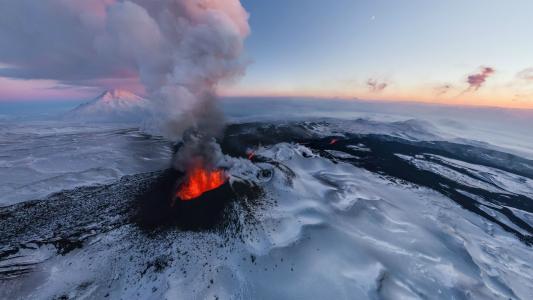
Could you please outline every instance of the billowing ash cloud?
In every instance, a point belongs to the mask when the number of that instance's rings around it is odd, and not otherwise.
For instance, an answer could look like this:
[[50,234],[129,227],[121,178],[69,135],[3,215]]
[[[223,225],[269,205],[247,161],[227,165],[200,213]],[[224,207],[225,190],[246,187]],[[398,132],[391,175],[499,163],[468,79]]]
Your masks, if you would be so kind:
[[533,82],[533,68],[527,68],[521,71],[517,74],[517,78],[521,79],[522,80],[529,81]]
[[387,88],[388,84],[389,83],[383,82],[381,82],[375,79],[369,78],[366,83],[370,91],[374,93],[378,93],[382,91]]
[[468,76],[467,79],[467,83],[469,84],[468,91],[477,91],[484,84],[488,77],[495,73],[494,69],[490,67],[482,67],[480,71],[480,72]]
[[88,0],[84,1],[68,0],[17,0],[13,1],[0,1],[0,62],[6,65],[0,69],[0,76],[24,79],[51,79],[72,85],[96,85],[100,82],[117,82],[138,79],[144,87],[148,96],[154,103],[157,123],[167,137],[179,137],[186,128],[195,127],[206,131],[213,130],[215,122],[221,118],[215,111],[213,103],[215,89],[218,83],[241,74],[244,69],[240,59],[244,38],[249,34],[248,15],[238,0]]

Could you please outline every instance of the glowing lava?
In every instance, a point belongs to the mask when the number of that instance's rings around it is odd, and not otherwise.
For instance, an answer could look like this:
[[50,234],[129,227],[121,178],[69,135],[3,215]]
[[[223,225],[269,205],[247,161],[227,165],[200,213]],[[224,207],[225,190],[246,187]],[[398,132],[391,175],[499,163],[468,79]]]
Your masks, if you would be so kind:
[[192,200],[199,197],[206,192],[210,191],[219,187],[224,184],[227,178],[225,172],[222,170],[208,170],[204,168],[200,167],[196,167],[188,172],[187,179],[182,183],[177,192],[176,195],[178,197],[183,201],[187,201]]
[[255,152],[253,151],[248,151],[247,154],[248,159],[251,160],[255,157]]

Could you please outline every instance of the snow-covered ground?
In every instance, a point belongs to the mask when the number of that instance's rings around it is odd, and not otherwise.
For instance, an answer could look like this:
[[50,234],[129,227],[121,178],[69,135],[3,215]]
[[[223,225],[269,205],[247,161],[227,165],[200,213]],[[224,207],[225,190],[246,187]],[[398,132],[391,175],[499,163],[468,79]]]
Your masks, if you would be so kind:
[[[253,164],[243,159],[234,160],[231,176],[254,178],[253,172],[266,167],[274,171],[269,179],[260,181],[266,193],[265,198],[275,199],[275,205],[266,206],[255,212],[256,226],[246,227],[243,239],[232,239],[213,232],[168,232],[148,235],[132,224],[124,224],[107,231],[98,233],[102,225],[63,220],[74,230],[86,229],[88,235],[80,249],[75,249],[63,255],[57,255],[54,247],[33,245],[27,241],[26,249],[0,264],[0,269],[13,270],[15,264],[30,266],[32,272],[18,279],[0,283],[0,296],[7,298],[49,299],[62,296],[67,298],[156,299],[530,299],[533,294],[533,252],[530,247],[484,218],[466,210],[439,193],[419,186],[393,181],[378,174],[316,155],[305,146],[286,143],[256,149],[258,157],[282,164],[294,172],[294,176],[266,164]],[[133,183],[116,186],[107,194],[96,191],[91,192],[94,199],[124,198],[122,190],[130,190]],[[83,200],[85,192],[79,191],[69,201]],[[40,236],[40,229],[26,234],[35,239]],[[127,200],[114,200],[110,203],[121,203]]]
[[128,129],[128,125],[78,125],[52,121],[41,122],[5,123],[0,126],[0,206],[41,198],[51,193],[80,186],[98,183],[110,183],[119,179],[124,175],[164,169],[168,166],[171,153],[171,143],[156,137],[146,135],[137,129]]
[[[53,120],[39,121],[18,121],[8,117],[0,124],[0,299],[102,298],[119,299],[519,299],[533,299],[533,162],[527,159],[533,143],[520,127],[530,121],[519,119],[513,132],[507,129],[513,118],[504,118],[501,130],[484,127],[488,117],[468,121],[468,115],[441,115],[437,112],[383,110],[331,108],[331,103],[313,105],[316,110],[302,109],[302,103],[248,104],[233,102],[224,104],[230,123],[264,121],[264,125],[251,124],[235,125],[231,141],[221,146],[227,151],[235,144],[254,151],[255,158],[250,162],[243,153],[227,159],[228,172],[234,181],[247,179],[263,187],[262,205],[253,211],[254,225],[241,224],[243,233],[238,238],[214,232],[186,232],[173,229],[149,234],[129,218],[136,206],[134,194],[158,175],[141,173],[167,169],[172,152],[172,142],[143,133],[138,124],[84,123]],[[75,240],[75,247],[64,246],[64,239]],[[243,218],[249,212],[237,208],[237,215]],[[259,175],[262,170],[269,170],[269,175]]]
[[[24,201],[42,198],[54,192],[85,185],[110,183],[125,175],[166,169],[170,164],[172,141],[143,133],[139,123],[81,122],[46,120],[47,121],[11,121],[0,123],[0,207]],[[389,134],[408,138],[430,140],[440,138],[425,126],[431,125],[412,120],[391,123],[371,121],[361,119],[350,123],[342,122],[336,124],[334,120],[329,120],[331,124],[314,129],[324,135],[337,134],[346,130],[346,124],[350,125],[349,132]]]
[[[48,105],[54,108],[51,112],[36,117],[27,117],[32,110],[24,104],[20,105],[23,113],[13,114],[13,105],[1,107],[0,120],[0,206],[42,197],[63,189],[95,183],[106,183],[119,178],[123,175],[162,169],[170,157],[170,142],[142,134],[142,116],[148,112],[147,100],[126,91],[115,90],[106,92],[92,100],[71,109],[69,105]],[[489,108],[474,108],[357,101],[333,100],[328,101],[288,99],[226,99],[220,104],[230,122],[235,123],[263,121],[272,122],[323,119],[328,118],[329,125],[323,129],[327,135],[347,131],[365,134],[386,134],[414,140],[445,140],[497,149],[529,159],[533,159],[533,136],[529,132],[533,125],[533,111],[524,111]],[[41,111],[46,107],[42,104],[31,104]],[[348,123],[335,120],[355,120]]]
[[[431,132],[436,132],[445,139],[455,139],[467,143],[488,143],[493,147],[501,147],[509,152],[533,159],[533,135],[529,132],[533,126],[533,110],[524,110],[484,107],[453,106],[413,103],[405,103],[355,100],[331,100],[284,98],[275,99],[237,98],[225,100],[222,107],[232,122],[248,122],[282,120],[307,120],[315,118],[329,118],[349,120],[360,119],[378,122],[391,122],[404,121],[413,119],[417,122],[432,127],[424,126]],[[379,126],[367,126],[366,129],[379,134]],[[403,132],[409,135],[409,130]]]

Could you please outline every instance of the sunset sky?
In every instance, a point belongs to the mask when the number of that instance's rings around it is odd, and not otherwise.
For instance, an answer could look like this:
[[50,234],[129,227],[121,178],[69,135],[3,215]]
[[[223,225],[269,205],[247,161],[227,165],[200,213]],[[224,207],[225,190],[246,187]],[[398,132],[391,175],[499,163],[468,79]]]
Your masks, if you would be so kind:
[[[237,81],[225,84],[220,89],[221,94],[227,96],[293,96],[358,99],[373,99],[397,101],[418,101],[451,104],[533,108],[533,0],[454,0],[438,1],[416,0],[368,0],[364,1],[348,0],[325,1],[321,0],[242,0],[243,5],[250,14],[251,33],[246,41],[246,51],[244,59],[248,64],[246,74]],[[0,101],[85,99],[94,96],[99,90],[111,87],[113,83],[91,84],[90,88],[49,79],[11,78],[1,69],[14,67],[0,60]],[[133,83],[129,86],[118,86],[140,92],[140,88]]]

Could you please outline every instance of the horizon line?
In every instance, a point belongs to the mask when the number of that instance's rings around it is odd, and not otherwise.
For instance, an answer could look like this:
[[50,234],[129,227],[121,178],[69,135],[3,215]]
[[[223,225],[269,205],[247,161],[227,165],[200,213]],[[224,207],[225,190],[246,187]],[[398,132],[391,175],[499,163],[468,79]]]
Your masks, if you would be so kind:
[[[241,99],[260,100],[296,100],[307,101],[311,100],[324,101],[347,101],[382,104],[390,104],[432,106],[451,107],[497,109],[528,111],[533,111],[533,107],[503,106],[482,104],[468,103],[460,104],[454,103],[434,102],[427,100],[388,99],[377,99],[353,97],[330,96],[332,97],[314,95],[316,96],[306,95],[219,95],[218,97],[223,100]],[[94,99],[109,90],[104,90],[98,93],[93,97],[70,99],[16,99],[10,100],[4,99],[0,99],[0,104],[12,104],[53,103],[70,103],[89,101]],[[134,94],[142,97],[146,96],[131,92]]]

